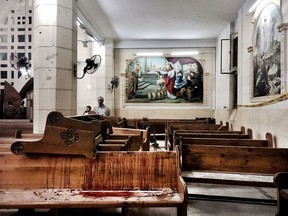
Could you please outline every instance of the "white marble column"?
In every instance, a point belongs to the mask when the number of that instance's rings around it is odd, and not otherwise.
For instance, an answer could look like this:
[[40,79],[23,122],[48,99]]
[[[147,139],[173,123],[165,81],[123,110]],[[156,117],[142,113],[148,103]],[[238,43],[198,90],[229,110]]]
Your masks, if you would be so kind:
[[34,64],[34,133],[43,133],[45,128],[46,118],[50,112],[56,110],[62,112],[64,116],[76,114],[77,92],[77,80],[74,76],[74,66],[77,62],[77,26],[76,24],[77,16],[76,12],[77,6],[76,0],[34,0],[34,48],[33,52],[34,58],[33,66]]

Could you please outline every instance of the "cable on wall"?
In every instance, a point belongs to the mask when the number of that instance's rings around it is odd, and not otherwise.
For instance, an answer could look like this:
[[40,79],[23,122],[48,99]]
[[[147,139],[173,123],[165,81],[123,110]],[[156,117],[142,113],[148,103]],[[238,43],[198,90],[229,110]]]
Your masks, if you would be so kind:
[[250,105],[238,105],[238,107],[259,107],[269,105],[273,103],[276,103],[281,101],[286,100],[288,99],[288,93],[284,93],[286,94],[283,94],[276,98],[272,99],[271,100],[259,103]]

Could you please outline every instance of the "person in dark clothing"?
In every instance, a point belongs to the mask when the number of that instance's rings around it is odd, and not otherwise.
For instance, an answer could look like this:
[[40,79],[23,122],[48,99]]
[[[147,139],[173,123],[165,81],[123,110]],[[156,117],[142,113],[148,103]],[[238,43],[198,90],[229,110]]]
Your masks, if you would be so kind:
[[8,105],[6,106],[4,110],[4,114],[5,118],[10,119],[11,119],[15,118],[16,110],[16,109],[12,102],[10,101],[8,101]]

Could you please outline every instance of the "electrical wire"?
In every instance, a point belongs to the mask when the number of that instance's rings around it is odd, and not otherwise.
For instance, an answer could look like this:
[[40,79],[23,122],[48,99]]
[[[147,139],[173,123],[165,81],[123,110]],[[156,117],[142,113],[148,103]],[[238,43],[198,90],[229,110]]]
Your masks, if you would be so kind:
[[279,102],[283,101],[288,99],[288,93],[285,93],[276,98],[271,99],[271,100],[255,104],[247,105],[238,105],[238,107],[260,107],[268,105]]

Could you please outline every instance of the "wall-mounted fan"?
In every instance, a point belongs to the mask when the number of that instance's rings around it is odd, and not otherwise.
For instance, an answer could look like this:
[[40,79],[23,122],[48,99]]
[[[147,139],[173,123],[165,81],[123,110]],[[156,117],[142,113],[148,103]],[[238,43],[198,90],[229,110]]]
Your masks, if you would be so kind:
[[112,92],[119,86],[119,78],[116,76],[112,77],[112,78],[109,85],[108,86],[109,91]]
[[78,79],[82,79],[85,75],[87,72],[87,74],[91,74],[95,73],[97,69],[98,69],[101,64],[101,62],[102,60],[100,55],[94,55],[90,58],[87,58],[85,62],[86,62],[86,65],[83,70],[83,75],[80,77],[77,76],[77,72],[76,71],[75,75]]
[[31,78],[32,77],[30,73],[31,71],[31,67],[32,65],[30,61],[26,56],[22,56],[15,54],[12,53],[10,56],[10,62],[11,66],[17,70],[21,75],[18,76],[24,75],[25,79]]

